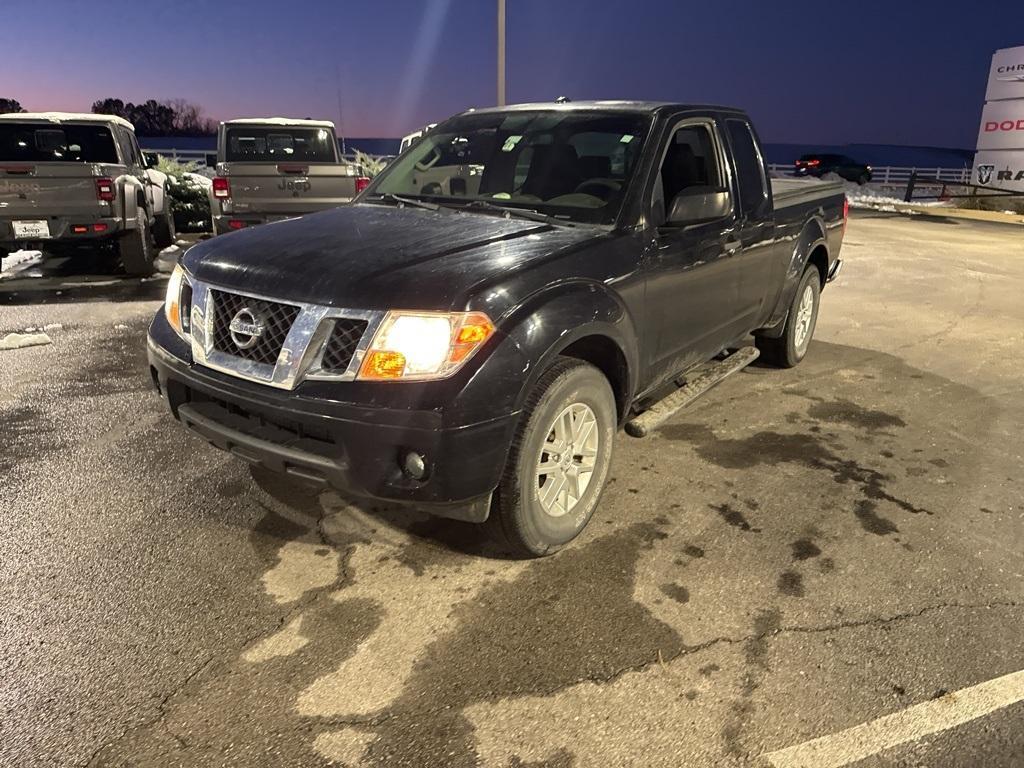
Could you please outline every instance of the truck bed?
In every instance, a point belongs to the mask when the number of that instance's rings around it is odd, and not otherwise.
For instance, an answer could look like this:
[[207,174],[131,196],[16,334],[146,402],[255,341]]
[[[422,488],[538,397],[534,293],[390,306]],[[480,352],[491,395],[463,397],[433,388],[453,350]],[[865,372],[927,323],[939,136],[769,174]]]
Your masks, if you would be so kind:
[[833,181],[824,181],[816,179],[792,178],[783,179],[773,178],[770,182],[776,211],[783,208],[814,202],[835,195],[843,195],[846,191],[841,183]]

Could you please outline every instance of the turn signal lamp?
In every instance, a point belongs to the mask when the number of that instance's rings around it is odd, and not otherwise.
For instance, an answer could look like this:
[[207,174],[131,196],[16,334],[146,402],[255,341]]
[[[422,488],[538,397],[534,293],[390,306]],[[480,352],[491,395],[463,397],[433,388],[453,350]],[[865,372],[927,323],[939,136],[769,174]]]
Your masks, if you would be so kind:
[[182,324],[182,287],[188,284],[183,267],[179,264],[175,266],[168,281],[165,299],[165,315],[169,324],[179,336],[185,338],[185,331]]
[[445,378],[455,373],[494,333],[494,326],[485,314],[477,312],[440,313],[436,312],[390,311],[375,334],[357,377],[364,380],[429,380]]

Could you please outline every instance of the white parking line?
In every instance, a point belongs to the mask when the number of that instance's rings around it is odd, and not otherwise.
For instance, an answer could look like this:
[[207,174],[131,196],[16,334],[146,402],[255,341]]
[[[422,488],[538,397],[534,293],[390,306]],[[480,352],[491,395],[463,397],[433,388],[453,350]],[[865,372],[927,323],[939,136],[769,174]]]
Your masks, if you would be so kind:
[[764,755],[777,768],[838,768],[863,759],[895,746],[916,740],[922,737],[963,724],[1020,701],[1024,700],[1024,671],[1018,671],[941,697],[845,730]]

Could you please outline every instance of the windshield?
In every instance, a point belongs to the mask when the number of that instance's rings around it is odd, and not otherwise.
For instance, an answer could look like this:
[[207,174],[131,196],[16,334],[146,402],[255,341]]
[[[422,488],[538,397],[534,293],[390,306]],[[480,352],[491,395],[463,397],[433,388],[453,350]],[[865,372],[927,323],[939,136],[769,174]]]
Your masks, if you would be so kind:
[[226,129],[225,161],[230,162],[270,162],[297,161],[334,163],[336,159],[334,134],[326,128],[307,128],[283,126],[231,126]]
[[639,156],[649,119],[644,115],[550,111],[471,114],[457,117],[435,128],[393,162],[369,193],[424,198],[445,205],[467,204],[479,199],[508,208],[525,208],[574,221],[609,224],[615,220]]
[[4,121],[0,123],[0,162],[19,161],[36,163],[47,162],[77,162],[118,164],[118,157],[113,138],[109,129],[103,125],[92,125],[15,123]]

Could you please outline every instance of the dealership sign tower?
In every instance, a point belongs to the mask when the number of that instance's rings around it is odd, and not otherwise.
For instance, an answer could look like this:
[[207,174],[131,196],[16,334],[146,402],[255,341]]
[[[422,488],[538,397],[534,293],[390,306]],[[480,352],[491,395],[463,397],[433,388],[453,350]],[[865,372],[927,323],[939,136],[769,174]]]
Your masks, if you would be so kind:
[[973,182],[982,185],[1024,192],[1024,46],[997,50],[992,58],[973,171]]

